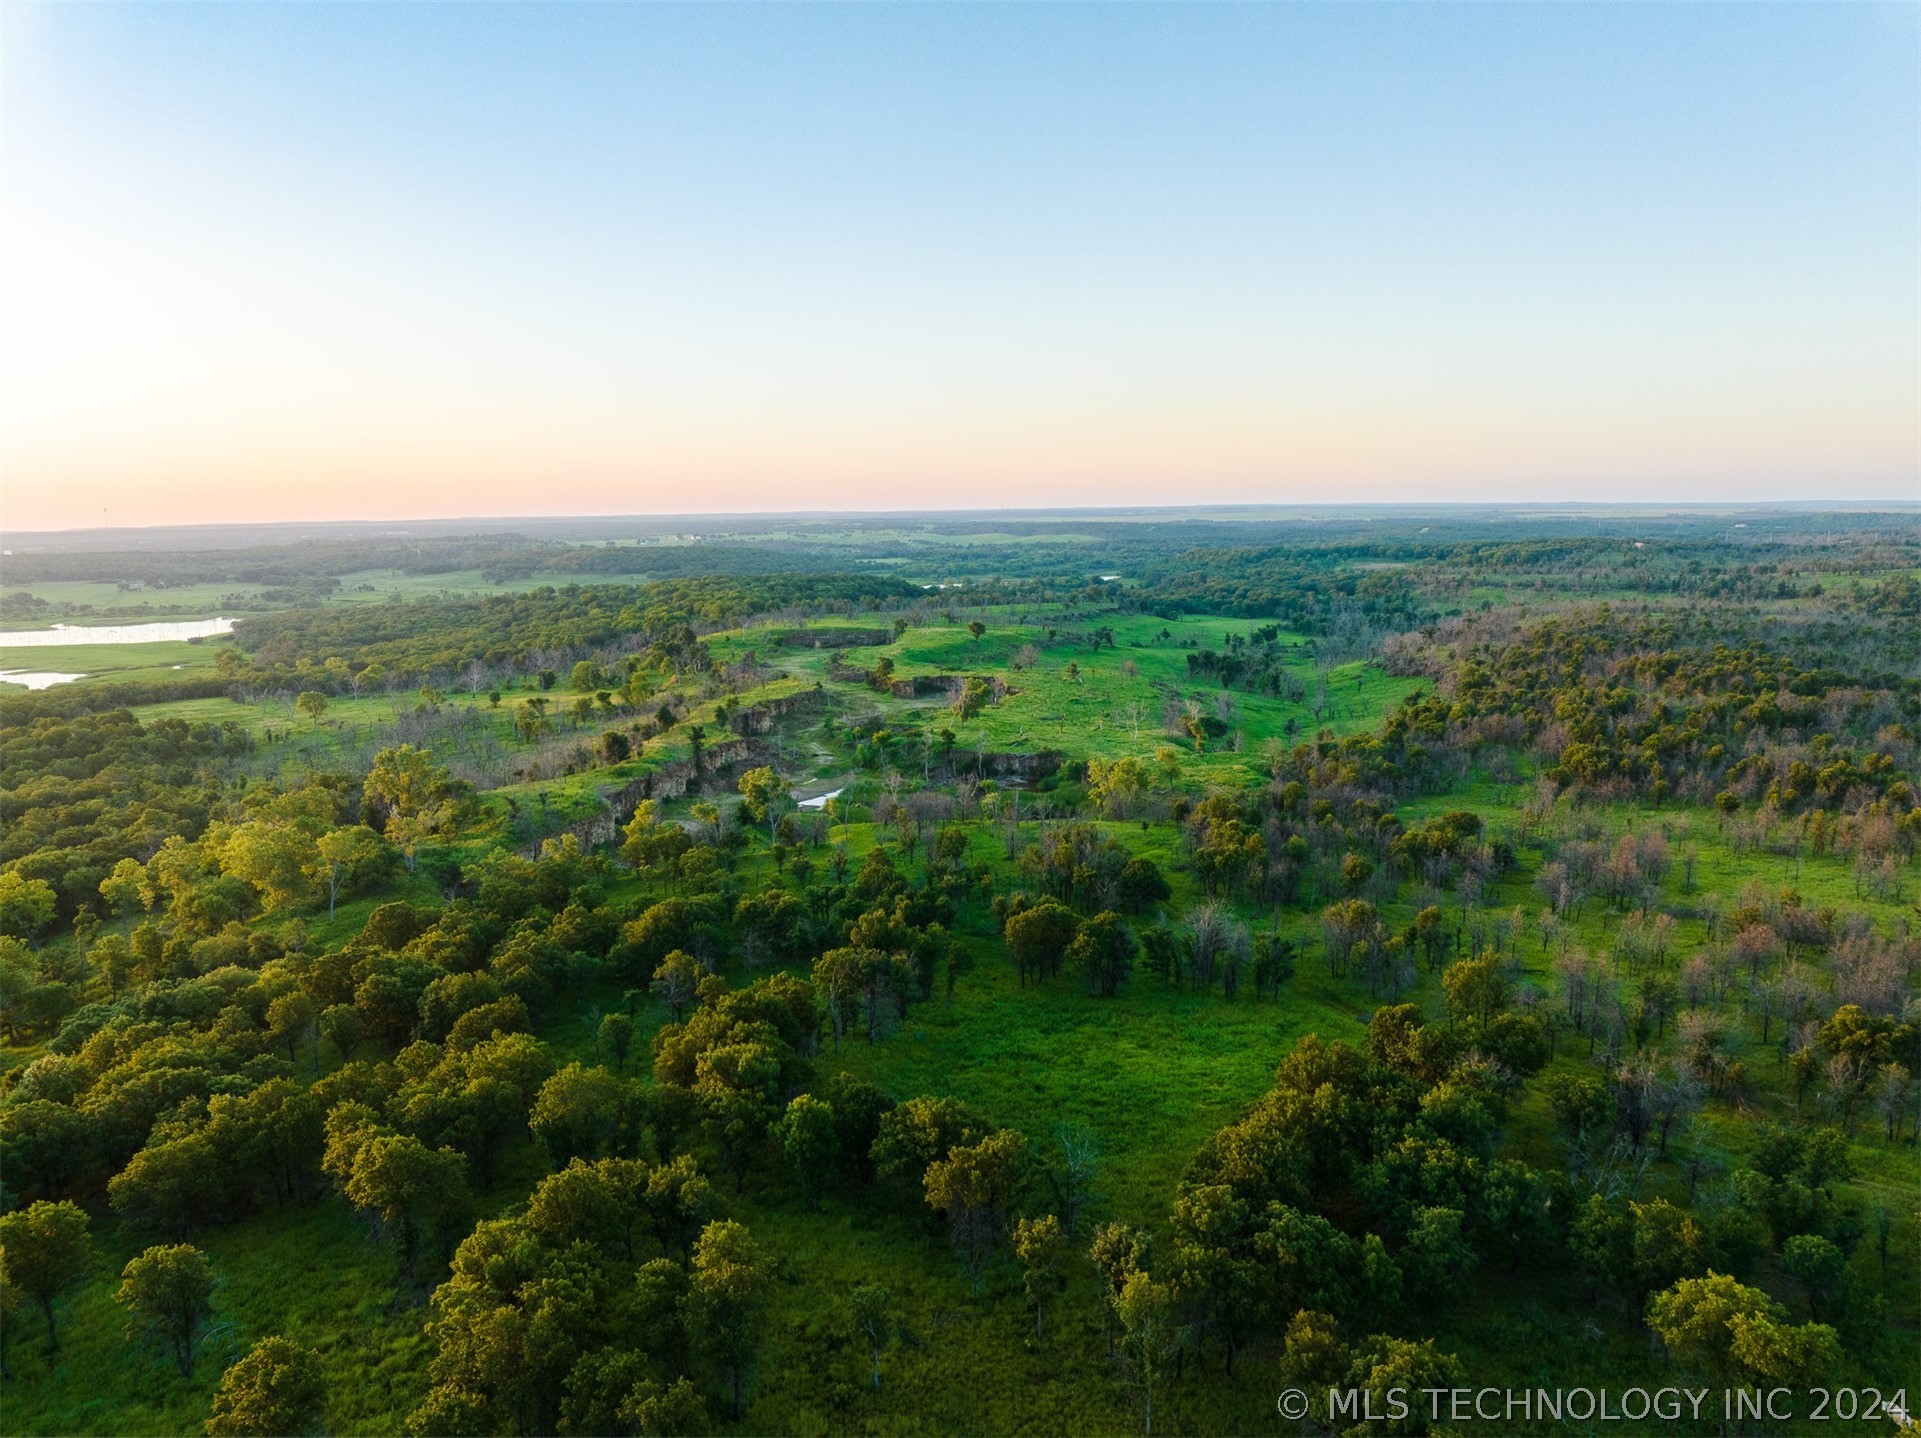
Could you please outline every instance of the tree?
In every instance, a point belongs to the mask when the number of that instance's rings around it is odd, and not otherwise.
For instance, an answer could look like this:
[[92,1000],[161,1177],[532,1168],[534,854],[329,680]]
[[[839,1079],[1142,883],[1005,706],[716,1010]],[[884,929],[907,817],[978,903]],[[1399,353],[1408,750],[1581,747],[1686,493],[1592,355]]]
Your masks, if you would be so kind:
[[280,996],[269,1004],[266,1017],[268,1034],[276,1041],[285,1045],[290,1063],[296,1060],[298,1046],[310,1040],[316,1029],[317,1016],[313,1000],[305,992],[294,990]]
[[713,1186],[700,1172],[692,1156],[684,1153],[670,1161],[655,1164],[648,1171],[646,1188],[641,1200],[645,1214],[663,1251],[689,1256],[695,1240],[703,1228],[715,1201]]
[[708,1223],[694,1248],[686,1307],[690,1338],[709,1363],[718,1368],[731,1396],[732,1421],[741,1421],[743,1382],[761,1343],[767,1317],[766,1281],[746,1229],[740,1223],[729,1220]]
[[13,1377],[8,1358],[7,1344],[14,1320],[13,1315],[21,1305],[21,1292],[11,1277],[6,1264],[4,1250],[0,1250],[0,1381],[11,1382]]
[[[1118,891],[1123,907],[1130,912],[1139,913],[1156,904],[1165,903],[1172,895],[1172,889],[1158,867],[1148,858],[1131,859],[1123,868],[1118,879]],[[1144,777],[1142,787],[1147,786]]]
[[1045,901],[1009,916],[1004,926],[1004,939],[1018,969],[1021,986],[1025,987],[1030,975],[1036,980],[1059,969],[1061,957],[1073,943],[1081,923],[1071,910],[1055,902]]
[[697,960],[682,950],[674,949],[663,958],[650,984],[650,991],[667,1005],[676,1023],[680,1022],[686,1008],[694,1001],[700,981],[705,972]]
[[923,1182],[929,1206],[947,1217],[954,1246],[964,1261],[972,1286],[978,1290],[983,1264],[1002,1233],[1007,1212],[1016,1199],[1025,1178],[1026,1140],[1018,1131],[1004,1129],[991,1134],[974,1145],[952,1148],[945,1157],[929,1164]]
[[52,886],[42,879],[25,877],[15,869],[0,873],[0,935],[32,940],[53,921],[57,910],[57,896]]
[[168,1349],[182,1377],[191,1377],[199,1335],[212,1313],[211,1297],[217,1282],[211,1266],[203,1252],[189,1245],[150,1247],[126,1265],[115,1299],[129,1311],[128,1337],[134,1337],[143,1330]]
[[1082,923],[1067,950],[1068,956],[1088,977],[1092,992],[1101,997],[1114,997],[1133,966],[1139,946],[1125,920],[1112,911],[1102,911]]
[[710,1427],[706,1404],[693,1384],[684,1377],[664,1386],[651,1378],[641,1380],[620,1404],[619,1417],[633,1425],[633,1431],[641,1438],[678,1438],[707,1431]]
[[1848,1272],[1846,1255],[1835,1243],[1817,1234],[1801,1234],[1787,1240],[1781,1248],[1782,1268],[1800,1282],[1808,1297],[1811,1315],[1818,1321],[1828,1317],[1832,1305],[1845,1294]]
[[1116,1303],[1127,1280],[1146,1266],[1149,1244],[1148,1234],[1126,1224],[1117,1222],[1104,1225],[1095,1231],[1089,1244],[1088,1257],[1100,1278],[1105,1311],[1104,1321],[1108,1358],[1114,1358]]
[[553,1074],[543,1085],[527,1121],[534,1137],[545,1147],[553,1164],[559,1168],[575,1157],[594,1159],[613,1147],[623,1116],[625,1093],[620,1080],[600,1066],[586,1067],[575,1061]]
[[1070,1122],[1057,1126],[1055,1136],[1061,1159],[1060,1189],[1066,1229],[1069,1234],[1075,1233],[1079,1214],[1099,1164],[1101,1148],[1098,1136],[1085,1124]]
[[1112,1302],[1121,1334],[1118,1348],[1127,1380],[1141,1411],[1145,1438],[1152,1438],[1154,1400],[1181,1345],[1183,1335],[1171,1289],[1137,1270],[1126,1278]]
[[1463,1214],[1457,1209],[1441,1207],[1423,1207],[1418,1212],[1401,1259],[1401,1264],[1415,1290],[1437,1306],[1447,1295],[1459,1292],[1463,1281],[1478,1262],[1478,1254],[1462,1235]]
[[123,858],[118,861],[109,877],[100,882],[98,889],[102,897],[122,919],[130,918],[136,910],[150,907],[155,896],[145,866],[132,858]]
[[1508,986],[1497,959],[1489,955],[1476,959],[1456,962],[1443,972],[1442,979],[1445,1004],[1450,1018],[1456,1021],[1473,1020],[1483,1033],[1492,1019],[1506,1008],[1509,1001]]
[[1422,1399],[1422,1394],[1455,1386],[1460,1380],[1459,1366],[1453,1355],[1440,1353],[1433,1340],[1410,1341],[1376,1333],[1358,1347],[1345,1378],[1345,1387],[1364,1390],[1367,1413],[1392,1413],[1388,1396],[1397,1392],[1406,1400],[1399,1408],[1404,1416],[1381,1423],[1368,1422],[1361,1425],[1367,1432],[1396,1435],[1428,1432],[1431,1409]]
[[297,696],[296,706],[317,728],[320,724],[329,706],[328,697],[323,693],[316,691],[304,691]]
[[401,852],[411,873],[420,842],[450,825],[456,811],[447,769],[434,762],[429,752],[406,743],[377,752],[363,789],[363,801],[367,809],[383,820],[382,834]]
[[623,1071],[625,1062],[631,1050],[635,1034],[635,1022],[631,1015],[619,1012],[604,1015],[598,1028],[596,1038],[596,1051],[610,1050],[615,1058],[615,1070],[617,1074]]
[[978,645],[984,635],[986,627],[982,621],[975,620],[968,623],[967,630]]
[[1336,1320],[1328,1313],[1304,1309],[1297,1310],[1288,1324],[1284,1337],[1282,1371],[1291,1382],[1310,1391],[1337,1387],[1351,1362],[1346,1344],[1341,1341]]
[[781,819],[792,806],[791,787],[772,767],[760,767],[748,771],[739,778],[738,787],[742,797],[742,812],[750,823],[767,825],[771,835]]
[[432,1149],[414,1137],[377,1129],[368,1110],[345,1104],[328,1117],[325,1168],[338,1179],[349,1202],[371,1216],[396,1242],[404,1276],[414,1279],[421,1246],[432,1236],[445,1234],[469,1202],[462,1155],[450,1148]]
[[209,836],[209,848],[216,854],[222,873],[245,882],[257,891],[263,910],[270,912],[307,900],[313,879],[318,872],[314,824],[263,819],[231,826],[216,826]]
[[205,1131],[187,1133],[169,1141],[153,1142],[135,1153],[108,1185],[109,1202],[116,1212],[134,1223],[177,1236],[185,1234],[196,1221],[204,1221],[218,1199],[222,1173],[218,1155]]
[[921,1186],[928,1166],[946,1157],[954,1148],[976,1142],[988,1132],[987,1123],[957,1100],[945,1097],[917,1097],[906,1100],[881,1115],[870,1153],[878,1175],[883,1181]]
[[785,1113],[773,1126],[772,1131],[790,1165],[794,1168],[811,1210],[818,1211],[820,1206],[820,1189],[833,1169],[838,1153],[838,1138],[834,1111],[828,1103],[809,1094],[800,1094],[791,1101]]
[[85,1279],[92,1253],[88,1216],[71,1201],[40,1201],[22,1210],[0,1216],[0,1257],[13,1283],[23,1295],[39,1304],[47,1325],[49,1354],[58,1349],[54,1306],[56,1299]]
[[1710,1271],[1706,1276],[1683,1279],[1649,1299],[1647,1324],[1675,1356],[1715,1376],[1733,1380],[1751,1379],[1796,1382],[1832,1372],[1839,1361],[1839,1344],[1833,1329],[1820,1324],[1787,1325],[1782,1311],[1764,1291],[1741,1284],[1729,1276]]
[[319,1429],[326,1393],[322,1366],[318,1354],[277,1335],[261,1339],[223,1374],[206,1427],[209,1438],[288,1438],[312,1433]]
[[856,1338],[868,1346],[871,1362],[871,1385],[877,1391],[881,1385],[881,1355],[896,1337],[896,1326],[892,1312],[891,1297],[885,1288],[869,1283],[860,1283],[852,1290],[849,1300],[849,1321]]
[[1046,1304],[1065,1284],[1058,1270],[1062,1236],[1061,1224],[1053,1214],[1032,1218],[1024,1218],[1016,1224],[1013,1235],[1014,1249],[1024,1268],[1024,1287],[1035,1312],[1037,1341],[1044,1341],[1044,1309]]
[[364,825],[351,825],[322,834],[315,843],[320,865],[328,887],[328,916],[334,918],[338,894],[344,883],[350,886],[361,870],[380,854],[380,837]]

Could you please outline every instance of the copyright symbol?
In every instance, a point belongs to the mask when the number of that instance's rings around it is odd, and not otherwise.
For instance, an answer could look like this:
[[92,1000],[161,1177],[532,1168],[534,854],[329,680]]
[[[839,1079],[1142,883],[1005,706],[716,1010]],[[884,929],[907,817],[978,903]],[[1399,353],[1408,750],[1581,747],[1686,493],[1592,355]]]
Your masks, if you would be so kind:
[[1277,1400],[1277,1409],[1282,1417],[1293,1420],[1304,1418],[1307,1414],[1309,1406],[1309,1397],[1303,1390],[1292,1388],[1282,1391]]

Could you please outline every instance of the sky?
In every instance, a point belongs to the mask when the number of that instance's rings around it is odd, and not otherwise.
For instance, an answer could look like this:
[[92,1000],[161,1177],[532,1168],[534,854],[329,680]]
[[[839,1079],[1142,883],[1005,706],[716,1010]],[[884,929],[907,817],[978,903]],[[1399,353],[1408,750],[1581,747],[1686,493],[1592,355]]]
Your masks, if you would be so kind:
[[53,4],[0,4],[0,526],[10,529],[296,519],[1338,501],[1921,499],[1921,7],[1904,4],[639,5]]

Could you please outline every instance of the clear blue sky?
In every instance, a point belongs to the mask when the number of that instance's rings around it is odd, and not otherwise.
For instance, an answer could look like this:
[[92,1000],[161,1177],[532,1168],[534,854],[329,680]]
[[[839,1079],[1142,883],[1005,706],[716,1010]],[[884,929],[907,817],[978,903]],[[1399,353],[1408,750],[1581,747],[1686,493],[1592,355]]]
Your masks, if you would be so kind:
[[1921,400],[1921,10],[1909,5],[1674,4],[1098,6],[10,5],[0,17],[4,502],[7,527],[289,517],[1327,499],[1916,497]]

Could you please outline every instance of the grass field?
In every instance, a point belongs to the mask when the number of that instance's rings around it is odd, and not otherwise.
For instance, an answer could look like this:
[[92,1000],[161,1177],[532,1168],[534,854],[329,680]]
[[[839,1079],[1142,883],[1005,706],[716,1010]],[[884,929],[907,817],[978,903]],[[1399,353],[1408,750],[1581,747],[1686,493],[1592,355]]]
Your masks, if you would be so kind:
[[[162,681],[211,673],[222,641],[209,639],[197,641],[170,640],[120,644],[95,644],[0,647],[0,670],[84,674],[88,679]],[[17,691],[23,686],[6,684],[7,691]]]

